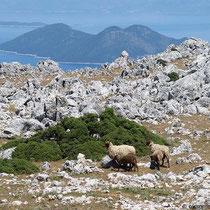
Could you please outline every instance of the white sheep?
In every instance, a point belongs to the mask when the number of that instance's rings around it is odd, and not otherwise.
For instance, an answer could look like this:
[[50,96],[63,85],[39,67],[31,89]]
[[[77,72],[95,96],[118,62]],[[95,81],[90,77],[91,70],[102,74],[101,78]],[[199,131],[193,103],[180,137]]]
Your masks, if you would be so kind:
[[161,151],[163,155],[162,162],[162,167],[164,163],[164,161],[165,157],[167,159],[168,167],[169,168],[170,168],[169,157],[170,159],[170,154],[169,147],[164,145],[155,144],[151,141],[149,141],[148,140],[147,145],[149,145],[151,153],[153,153],[158,150],[159,150]]
[[154,163],[157,165],[157,169],[160,170],[159,165],[160,167],[161,162],[163,159],[163,153],[159,150],[155,150],[157,151],[154,151],[152,155],[150,155],[151,160],[151,164]]
[[115,159],[113,158],[117,155],[120,155],[122,157],[126,156],[127,154],[131,153],[135,155],[136,153],[136,151],[134,147],[133,146],[125,145],[113,145],[111,142],[107,141],[106,141],[104,145],[108,150],[108,156],[109,154],[110,158]]

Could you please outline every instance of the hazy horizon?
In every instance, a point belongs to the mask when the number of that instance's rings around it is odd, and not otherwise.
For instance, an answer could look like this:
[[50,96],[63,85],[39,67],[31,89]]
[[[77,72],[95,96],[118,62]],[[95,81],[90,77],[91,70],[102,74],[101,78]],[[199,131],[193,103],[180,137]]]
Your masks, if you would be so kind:
[[107,27],[112,26],[118,26],[124,28],[131,25],[144,25],[160,33],[174,38],[191,37],[192,36],[210,41],[210,1],[206,0],[197,1],[193,0],[177,0],[173,2],[169,0],[133,0],[132,3],[128,0],[105,0],[107,1],[89,0],[87,3],[80,0],[47,0],[43,1],[39,0],[33,2],[24,0],[2,0],[0,7],[1,11],[0,16],[1,21],[35,22],[43,22],[47,24],[60,23],[64,23],[70,25],[72,28],[86,32],[95,34]]

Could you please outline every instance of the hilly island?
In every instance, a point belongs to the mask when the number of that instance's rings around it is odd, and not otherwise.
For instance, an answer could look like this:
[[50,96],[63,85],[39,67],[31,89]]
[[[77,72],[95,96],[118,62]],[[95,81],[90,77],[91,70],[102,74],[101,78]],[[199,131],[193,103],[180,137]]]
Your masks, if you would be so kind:
[[155,54],[163,51],[171,44],[177,45],[184,41],[187,38],[178,39],[170,38],[154,31],[149,28],[142,25],[133,25],[123,29],[116,26],[109,27],[95,35],[72,29],[70,26],[58,22],[57,24],[47,25],[31,31],[20,36],[10,41],[1,44],[0,49],[3,50],[12,51],[24,54],[34,54],[40,56],[47,56],[54,60],[62,62],[110,62],[117,58],[122,51],[125,50],[129,53],[130,57],[134,59],[151,54]]

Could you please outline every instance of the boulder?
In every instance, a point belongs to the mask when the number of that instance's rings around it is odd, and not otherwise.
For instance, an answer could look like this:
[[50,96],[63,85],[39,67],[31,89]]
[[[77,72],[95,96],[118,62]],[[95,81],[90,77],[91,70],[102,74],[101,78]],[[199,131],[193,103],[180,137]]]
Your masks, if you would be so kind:
[[191,162],[200,161],[203,159],[200,157],[201,156],[196,153],[191,153],[187,158],[188,161]]
[[101,166],[104,168],[108,168],[113,167],[113,168],[117,168],[120,166],[116,163],[117,162],[113,160],[107,155],[103,158],[102,158],[101,162]]
[[48,162],[44,162],[42,165],[41,170],[44,171],[49,171],[51,168],[51,164]]
[[103,171],[96,166],[90,165],[90,161],[89,161],[86,159],[84,154],[79,153],[77,157],[77,160],[67,160],[63,165],[61,169],[61,171],[68,171],[72,173],[70,174],[78,174],[91,173],[96,171],[101,172]]
[[12,159],[12,154],[16,147],[12,147],[14,148],[5,149],[7,150],[0,151],[0,158],[3,159]]
[[192,148],[191,143],[187,140],[182,140],[181,143],[182,144],[177,147],[173,147],[171,151],[171,155],[176,155],[181,154],[187,152],[189,153],[192,152]]
[[49,175],[45,174],[40,174],[42,173],[38,174],[39,175],[35,178],[39,181],[48,181],[49,179]]

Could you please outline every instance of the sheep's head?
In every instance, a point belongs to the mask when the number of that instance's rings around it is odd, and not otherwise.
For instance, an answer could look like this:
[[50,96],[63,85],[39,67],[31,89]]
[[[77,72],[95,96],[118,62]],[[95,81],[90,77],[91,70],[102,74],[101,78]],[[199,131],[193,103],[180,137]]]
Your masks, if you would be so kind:
[[151,162],[154,162],[155,160],[154,156],[152,155],[150,155]]
[[153,142],[150,140],[148,140],[146,143],[147,147],[148,146]]
[[110,142],[111,141],[106,141],[104,145],[104,147],[109,148]]

